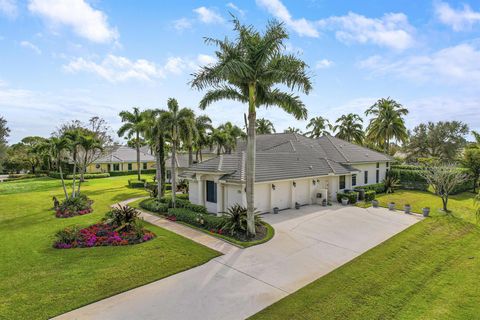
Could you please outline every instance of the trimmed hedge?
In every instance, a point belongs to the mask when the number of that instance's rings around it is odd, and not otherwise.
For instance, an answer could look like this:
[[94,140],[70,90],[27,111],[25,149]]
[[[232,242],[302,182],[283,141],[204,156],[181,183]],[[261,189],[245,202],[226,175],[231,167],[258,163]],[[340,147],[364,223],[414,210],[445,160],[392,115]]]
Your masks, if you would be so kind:
[[[137,173],[136,169],[135,171],[110,171],[110,176],[119,176],[132,175],[137,174]],[[154,174],[156,173],[156,169],[149,169],[145,170],[141,170],[141,174]]]
[[169,208],[168,213],[169,217],[175,217],[175,219],[197,227],[209,230],[217,230],[221,228],[224,222],[224,218],[211,215],[207,214],[203,214],[184,208]]
[[168,204],[160,202],[156,199],[150,198],[140,202],[139,205],[142,208],[149,211],[159,213],[165,214],[167,213],[169,208]]
[[415,165],[400,164],[398,165],[391,165],[391,169],[394,170],[394,169],[403,170],[422,170],[424,169],[423,166]]
[[128,182],[128,186],[131,188],[144,188],[146,180],[144,179],[136,180],[138,179],[129,179]]
[[37,173],[33,174],[9,174],[7,178],[3,180],[6,182],[9,181],[13,181],[26,179],[42,177],[46,177],[48,175],[41,173]]
[[365,196],[364,200],[365,202],[369,202],[375,199],[376,197],[376,192],[373,190],[366,190],[365,192]]
[[341,193],[337,193],[337,201],[341,203],[341,199],[345,197],[348,198],[348,203],[350,204],[354,204],[357,202],[358,198],[358,192],[354,191],[348,191],[350,192]]
[[[416,190],[427,191],[429,185],[425,179],[422,175],[423,168],[418,166],[406,165],[402,165],[403,169],[395,168],[390,171],[391,175],[400,180],[401,186],[403,189]],[[404,167],[410,167],[414,169],[407,169]]]
[[[108,173],[85,173],[84,175],[84,179],[89,179],[106,178],[110,177],[110,174]],[[57,179],[61,179],[60,174],[61,173],[55,172],[50,172],[48,175],[49,177]],[[73,175],[69,174],[65,175],[64,173],[64,179],[71,180],[73,179]],[[82,174],[77,174],[75,178],[80,179],[81,175]]]
[[385,187],[384,183],[375,183],[377,184],[372,184],[368,185],[355,187],[355,189],[362,189],[368,191],[366,190],[371,190],[375,191],[376,194],[384,193],[385,191]]

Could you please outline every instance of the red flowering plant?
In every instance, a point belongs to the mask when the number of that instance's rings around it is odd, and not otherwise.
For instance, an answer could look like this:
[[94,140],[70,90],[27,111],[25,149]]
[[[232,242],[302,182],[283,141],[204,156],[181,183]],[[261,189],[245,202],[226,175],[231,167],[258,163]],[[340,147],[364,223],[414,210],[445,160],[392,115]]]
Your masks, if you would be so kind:
[[74,197],[69,198],[65,200],[61,203],[55,205],[55,216],[58,218],[67,218],[76,216],[83,215],[93,212],[92,205],[94,200],[89,199],[85,194],[79,194]]
[[148,241],[154,238],[155,234],[143,227],[143,221],[138,218],[139,212],[134,209],[127,206],[120,206],[108,212],[102,222],[90,226],[82,229],[75,227],[69,227],[56,233],[56,240],[54,244],[55,248],[63,249],[81,247],[108,246],[116,246],[136,244]]

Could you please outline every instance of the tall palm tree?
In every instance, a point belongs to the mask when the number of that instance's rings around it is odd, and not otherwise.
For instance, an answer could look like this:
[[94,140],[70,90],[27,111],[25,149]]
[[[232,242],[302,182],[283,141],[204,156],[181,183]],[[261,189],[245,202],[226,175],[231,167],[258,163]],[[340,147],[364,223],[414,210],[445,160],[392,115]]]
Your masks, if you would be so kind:
[[199,107],[203,109],[214,102],[225,99],[234,100],[244,103],[248,103],[248,127],[246,175],[247,221],[248,234],[255,235],[254,212],[254,194],[256,150],[256,109],[262,106],[268,107],[277,106],[298,119],[305,119],[307,115],[307,110],[300,98],[292,93],[283,91],[275,85],[282,85],[292,90],[296,89],[308,94],[312,87],[311,81],[306,71],[307,64],[291,54],[284,54],[285,45],[288,35],[283,24],[276,21],[268,22],[266,30],[262,35],[251,26],[242,25],[237,18],[233,18],[234,30],[237,34],[234,41],[227,39],[221,40],[206,38],[206,43],[216,45],[218,48],[216,52],[217,62],[204,66],[194,75],[191,83],[192,87],[200,90],[210,88],[201,101]]
[[196,150],[196,161],[203,161],[202,154],[202,149],[208,145],[208,131],[212,131],[213,128],[211,123],[211,119],[206,115],[200,115],[195,120],[195,124],[197,135],[194,145]]
[[306,127],[307,130],[311,130],[306,132],[306,135],[311,138],[318,138],[322,136],[323,135],[327,135],[332,128],[331,124],[329,123],[328,119],[327,119],[320,116],[310,119],[310,120]]
[[408,110],[394,100],[389,98],[385,99],[381,98],[376,103],[366,110],[365,115],[369,116],[373,116],[367,128],[367,138],[375,142],[384,149],[385,153],[388,153],[390,145],[390,141],[393,139],[400,142],[406,142],[408,138],[408,134],[403,117],[408,114]]
[[190,126],[195,116],[193,111],[191,109],[185,108],[180,109],[177,100],[173,98],[169,98],[167,104],[168,110],[161,115],[162,121],[168,129],[170,135],[171,149],[172,147],[171,154],[172,152],[171,160],[172,194],[172,204],[174,208],[176,205],[176,191],[177,187],[176,166],[176,151],[180,146],[181,138],[179,132],[182,127],[186,127]]
[[81,184],[84,180],[84,175],[86,171],[87,166],[89,165],[89,160],[91,163],[93,157],[93,153],[103,151],[103,147],[101,141],[95,136],[93,132],[86,132],[79,136],[78,146],[82,151],[83,158],[79,159],[81,162],[81,166],[80,179],[78,184],[78,188],[77,192],[80,193]]
[[271,134],[276,132],[276,131],[273,124],[270,120],[262,118],[256,120],[256,134]]
[[129,139],[135,136],[134,141],[135,146],[136,150],[137,170],[137,179],[140,180],[141,178],[140,153],[140,135],[144,128],[144,122],[143,124],[144,114],[137,107],[133,107],[133,112],[127,111],[120,111],[119,115],[124,123],[117,132],[120,137],[126,135]]
[[62,163],[62,159],[64,152],[70,148],[70,142],[64,137],[51,137],[48,141],[50,148],[51,155],[55,162],[60,175],[62,185],[66,201],[68,198],[68,194],[65,183],[63,175]]
[[230,122],[226,122],[226,123],[219,125],[218,128],[214,129],[212,133],[211,142],[217,145],[217,154],[220,155],[222,148],[226,154],[231,154],[235,148],[237,143],[238,138],[245,138],[245,134],[243,130],[238,126],[234,125]]
[[69,143],[69,147],[71,151],[73,164],[73,169],[72,176],[73,174],[72,183],[72,191],[71,198],[76,198],[76,180],[77,166],[78,160],[79,146],[81,138],[84,133],[82,128],[75,128],[73,129],[66,130],[63,136]]
[[195,140],[197,140],[198,136],[197,128],[195,123],[196,117],[192,110],[191,116],[183,120],[185,120],[183,124],[179,129],[178,134],[179,132],[179,137],[185,146],[188,152],[188,161],[190,167],[193,163],[193,149]]
[[289,126],[288,128],[284,130],[284,133],[291,133],[302,134],[302,133],[301,129],[294,127]]
[[333,128],[333,132],[338,132],[334,135],[338,138],[345,140],[349,142],[354,142],[360,145],[364,144],[363,143],[364,137],[363,124],[362,126],[363,121],[361,117],[357,114],[350,113],[342,116],[336,120],[336,124]]

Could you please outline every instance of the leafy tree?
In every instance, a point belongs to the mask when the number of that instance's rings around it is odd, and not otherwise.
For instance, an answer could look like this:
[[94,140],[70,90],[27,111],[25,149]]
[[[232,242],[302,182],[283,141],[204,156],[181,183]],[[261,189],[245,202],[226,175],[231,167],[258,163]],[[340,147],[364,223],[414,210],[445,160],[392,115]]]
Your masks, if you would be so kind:
[[408,160],[415,161],[419,158],[437,158],[445,162],[451,162],[456,159],[460,149],[466,145],[465,135],[469,132],[467,125],[459,121],[446,122],[440,122],[436,123],[430,122],[426,124],[420,124],[414,128],[413,133],[410,137],[405,149],[408,155]]
[[303,134],[301,130],[298,128],[289,126],[288,128],[284,130],[284,133],[290,133]]
[[209,145],[209,138],[208,133],[212,131],[213,129],[210,118],[205,115],[200,115],[195,120],[195,124],[197,135],[194,145],[196,150],[196,161],[203,161],[202,154],[202,149]]
[[403,116],[408,115],[408,110],[394,100],[389,98],[385,99],[381,98],[376,103],[366,110],[365,115],[369,116],[373,116],[369,123],[366,136],[369,140],[377,142],[379,146],[383,147],[385,153],[388,153],[391,139],[401,142],[406,142],[408,137]]
[[144,126],[144,114],[136,107],[134,107],[132,112],[128,111],[121,111],[119,114],[121,119],[124,124],[120,128],[117,133],[121,137],[125,135],[130,139],[134,136],[135,145],[137,156],[137,179],[140,180],[141,178],[140,153],[140,135],[143,130]]
[[10,129],[7,126],[7,122],[4,118],[0,116],[0,173],[2,170],[2,163],[6,156],[7,146],[7,139],[9,136]]
[[356,114],[350,113],[342,116],[335,121],[336,125],[333,126],[333,132],[337,132],[335,135],[336,137],[344,140],[350,142],[354,142],[362,146],[364,138],[364,134],[362,122],[363,122],[362,118]]
[[223,40],[206,38],[206,43],[213,44],[219,48],[216,52],[217,62],[204,66],[194,75],[191,83],[192,87],[199,89],[212,88],[204,95],[199,107],[203,109],[212,103],[224,99],[235,100],[244,103],[248,103],[248,127],[246,175],[246,188],[248,231],[249,235],[255,235],[254,212],[255,161],[256,147],[256,109],[262,106],[268,107],[278,106],[298,119],[305,119],[307,115],[307,110],[298,96],[283,91],[275,85],[282,85],[292,90],[297,89],[308,94],[312,87],[310,79],[306,72],[307,64],[291,54],[284,54],[285,45],[288,35],[283,24],[273,21],[268,23],[266,30],[262,35],[251,26],[243,25],[235,17],[233,21],[236,38],[232,41],[227,38]]
[[197,141],[198,134],[195,121],[196,117],[192,110],[190,117],[184,119],[184,123],[178,129],[179,137],[181,141],[186,148],[188,152],[188,161],[190,167],[193,163],[193,148],[196,139]]
[[451,164],[445,164],[447,165],[432,166],[426,167],[425,170],[419,170],[419,173],[424,177],[428,184],[432,186],[436,194],[440,196],[442,200],[443,206],[443,211],[449,214],[448,205],[449,196],[457,185],[464,183],[467,179],[466,175],[461,172],[457,167]]
[[472,176],[473,180],[473,192],[476,193],[476,189],[478,181],[480,178],[480,149],[476,148],[468,148],[464,150],[463,155],[461,162],[464,167],[468,168]]
[[270,120],[263,118],[261,118],[256,120],[256,134],[271,134],[276,132],[276,131],[273,124]]
[[332,128],[331,124],[329,123],[328,119],[327,119],[320,116],[310,119],[310,120],[306,127],[307,130],[306,135],[311,138],[318,138],[324,135],[328,135],[330,134],[328,130],[331,130]]
[[234,125],[230,122],[226,122],[225,124],[222,124],[212,131],[210,142],[212,148],[215,144],[217,148],[217,153],[219,156],[222,150],[227,154],[231,154],[235,148],[237,144],[237,140],[240,138],[244,138],[245,134],[243,130],[239,126]]
[[37,136],[29,136],[22,139],[20,143],[24,146],[23,150],[24,154],[23,155],[24,159],[30,166],[32,173],[35,173],[36,169],[40,166],[44,157],[44,150],[41,146],[47,141],[45,138]]

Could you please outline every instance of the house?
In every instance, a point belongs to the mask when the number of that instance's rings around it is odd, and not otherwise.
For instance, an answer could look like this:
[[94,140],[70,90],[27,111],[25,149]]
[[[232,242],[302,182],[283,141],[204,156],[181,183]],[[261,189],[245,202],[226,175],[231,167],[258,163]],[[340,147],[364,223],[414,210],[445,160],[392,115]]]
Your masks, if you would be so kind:
[[[188,170],[189,166],[189,156],[188,152],[182,152],[176,153],[176,168],[178,180],[183,179],[182,176],[183,173]],[[214,158],[218,155],[217,151],[217,147],[210,148],[205,148],[201,150],[198,154],[194,153],[193,156],[193,162],[194,164]],[[171,182],[171,170],[172,158],[168,157],[165,161],[166,177],[166,182]]]
[[[327,135],[317,139],[311,139],[295,133],[283,133],[257,136],[256,145],[255,206],[258,211],[263,213],[272,211],[274,207],[281,209],[293,208],[295,204],[306,205],[320,202],[324,199],[334,201],[338,192],[360,186],[381,182],[388,172],[390,163],[393,159],[386,155]],[[203,162],[195,164],[181,175],[189,181],[189,196],[192,203],[206,206],[209,211],[215,213],[225,212],[229,207],[237,203],[246,206],[245,180],[246,168],[246,141],[240,140],[237,144],[236,152],[232,154],[224,154]]]
[[[137,171],[137,156],[136,149],[126,146],[122,146],[114,146],[108,149],[97,159],[93,163],[87,167],[87,173],[117,172],[120,171]],[[155,169],[155,158],[145,149],[140,150],[140,161],[142,170],[150,170]]]

